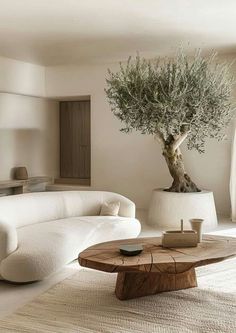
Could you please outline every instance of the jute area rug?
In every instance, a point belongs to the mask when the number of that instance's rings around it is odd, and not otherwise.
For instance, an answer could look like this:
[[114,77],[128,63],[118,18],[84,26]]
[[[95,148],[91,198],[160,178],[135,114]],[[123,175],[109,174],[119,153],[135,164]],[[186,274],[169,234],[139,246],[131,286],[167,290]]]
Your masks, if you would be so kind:
[[197,270],[199,287],[186,290],[165,293],[127,301],[119,301],[114,295],[116,275],[89,270],[79,271],[54,287],[11,315],[0,321],[0,332],[6,333],[11,332],[34,333],[88,333],[92,332],[107,333],[191,333],[236,333],[236,260],[232,259],[221,263],[202,267]]

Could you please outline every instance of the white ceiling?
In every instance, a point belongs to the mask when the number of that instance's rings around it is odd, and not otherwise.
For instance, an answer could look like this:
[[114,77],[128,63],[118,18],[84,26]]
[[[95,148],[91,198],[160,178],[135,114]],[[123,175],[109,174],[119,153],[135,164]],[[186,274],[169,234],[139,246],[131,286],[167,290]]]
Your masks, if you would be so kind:
[[67,64],[71,63],[122,60],[138,51],[142,54],[151,56],[156,55],[170,54],[179,45],[187,46],[191,49],[198,47],[219,49],[228,52],[236,52],[236,0],[230,0],[98,0],[0,0],[0,56],[8,57],[25,61],[46,65]]

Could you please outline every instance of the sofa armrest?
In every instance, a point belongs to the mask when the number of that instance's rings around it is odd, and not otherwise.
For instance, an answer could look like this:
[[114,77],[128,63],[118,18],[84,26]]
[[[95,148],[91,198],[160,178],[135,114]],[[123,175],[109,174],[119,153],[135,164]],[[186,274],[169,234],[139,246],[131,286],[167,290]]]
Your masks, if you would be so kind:
[[15,227],[6,223],[0,222],[0,262],[10,254],[16,250],[18,245],[17,232]]
[[127,200],[124,200],[120,201],[120,206],[119,215],[125,217],[135,218],[136,212],[136,207],[134,203],[130,200],[126,198],[125,199]]

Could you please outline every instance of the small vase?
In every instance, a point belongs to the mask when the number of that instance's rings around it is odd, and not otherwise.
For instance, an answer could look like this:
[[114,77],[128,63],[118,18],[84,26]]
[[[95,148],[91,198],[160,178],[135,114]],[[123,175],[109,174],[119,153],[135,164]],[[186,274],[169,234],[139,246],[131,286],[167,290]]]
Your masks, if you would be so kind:
[[15,169],[15,173],[14,178],[17,180],[26,180],[28,179],[28,175],[26,167],[16,167]]
[[194,218],[189,220],[192,228],[192,230],[196,231],[198,236],[198,242],[199,244],[202,240],[202,224],[204,220],[203,219],[199,219],[195,218],[197,219]]

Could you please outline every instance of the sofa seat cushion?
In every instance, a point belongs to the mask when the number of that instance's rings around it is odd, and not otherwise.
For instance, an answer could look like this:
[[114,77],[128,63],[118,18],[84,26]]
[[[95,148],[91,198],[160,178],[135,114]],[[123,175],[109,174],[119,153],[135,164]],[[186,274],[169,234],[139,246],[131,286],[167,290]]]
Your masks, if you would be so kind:
[[46,222],[38,224],[28,225],[17,229],[18,239],[18,247],[16,251],[11,254],[0,263],[0,275],[5,279],[14,282],[24,282],[40,280],[55,272],[66,264],[76,259],[82,250],[91,245],[101,242],[118,239],[137,237],[140,231],[140,222],[134,218],[114,216],[84,216],[82,217],[73,217]]

